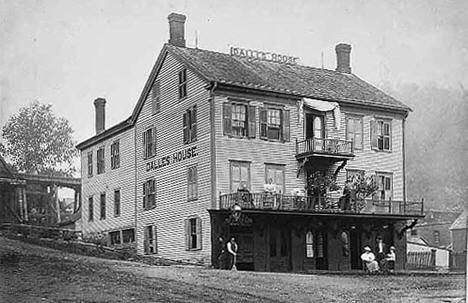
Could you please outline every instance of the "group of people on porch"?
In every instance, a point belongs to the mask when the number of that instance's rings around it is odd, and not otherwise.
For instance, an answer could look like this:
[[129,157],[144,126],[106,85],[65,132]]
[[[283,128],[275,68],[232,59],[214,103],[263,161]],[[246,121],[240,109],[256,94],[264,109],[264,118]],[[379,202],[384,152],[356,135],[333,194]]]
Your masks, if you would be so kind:
[[391,246],[388,252],[386,252],[386,245],[383,241],[382,237],[377,237],[376,250],[376,254],[374,254],[369,246],[365,246],[363,254],[361,256],[361,260],[362,260],[366,270],[370,272],[377,272],[381,271],[383,272],[387,272],[394,269],[395,259],[396,261],[395,247]]

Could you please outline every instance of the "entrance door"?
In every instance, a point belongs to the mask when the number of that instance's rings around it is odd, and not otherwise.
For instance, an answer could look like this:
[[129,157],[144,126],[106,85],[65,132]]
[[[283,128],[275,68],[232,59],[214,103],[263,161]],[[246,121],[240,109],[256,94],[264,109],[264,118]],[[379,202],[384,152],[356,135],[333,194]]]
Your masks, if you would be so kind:
[[328,244],[327,240],[327,236],[326,232],[322,231],[317,231],[315,235],[315,241],[316,263],[316,269],[323,270],[327,270],[328,268],[327,255],[327,248]]
[[314,150],[323,150],[324,146],[324,140],[325,135],[324,120],[323,116],[311,114],[310,112],[305,114],[306,119],[305,128],[305,139],[313,139],[313,145],[312,140],[308,141],[308,146],[309,150],[313,149]]
[[284,227],[283,228],[277,227],[271,227],[270,232],[270,241],[269,245],[270,257],[270,270],[273,271],[285,272],[291,270],[291,233],[289,229]]
[[360,257],[362,248],[361,247],[361,241],[360,237],[361,233],[360,230],[359,230],[355,228],[350,230],[350,249],[351,265],[351,269],[362,269],[362,265]]
[[251,226],[231,226],[230,233],[231,237],[234,237],[238,245],[238,249],[236,261],[236,268],[239,270],[254,270],[254,262],[253,255],[254,247],[253,234]]

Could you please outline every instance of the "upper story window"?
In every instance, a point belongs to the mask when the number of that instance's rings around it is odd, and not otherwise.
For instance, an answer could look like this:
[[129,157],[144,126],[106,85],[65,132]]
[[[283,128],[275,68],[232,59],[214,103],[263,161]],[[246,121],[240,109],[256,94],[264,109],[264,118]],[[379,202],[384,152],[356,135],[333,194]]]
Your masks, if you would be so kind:
[[178,89],[179,99],[183,99],[183,98],[187,97],[187,72],[186,68],[183,68],[180,72],[179,70],[178,79]]
[[188,167],[188,178],[187,182],[188,186],[187,191],[187,196],[188,200],[196,200],[198,197],[198,178],[197,167],[195,164],[194,166]]
[[260,111],[260,137],[261,139],[277,141],[290,141],[290,114],[289,110],[285,110],[277,108],[261,108]]
[[224,135],[239,137],[255,138],[256,134],[256,117],[255,106],[250,106],[246,104],[240,103],[228,102],[223,104],[223,131]]
[[250,162],[232,161],[230,163],[230,186],[231,192],[236,191],[241,188],[243,184],[245,184],[249,190],[250,186]]
[[188,250],[198,250],[202,249],[202,223],[201,218],[197,217],[186,219],[185,220],[185,227],[186,249]]
[[197,108],[195,104],[194,106],[190,108],[184,113],[183,118],[183,143],[185,144],[193,142],[197,140]]
[[371,121],[371,145],[372,149],[382,151],[391,151],[391,121],[384,119],[379,119]]
[[91,151],[87,153],[87,163],[88,173],[88,177],[92,177],[93,175],[93,152]]
[[118,139],[111,144],[111,169],[115,169],[120,167],[120,154],[119,147],[120,143]]
[[266,164],[265,167],[265,184],[267,184],[266,188],[271,189],[275,188],[273,189],[278,193],[283,193],[284,191],[285,186],[284,177],[284,170],[285,166],[283,165],[271,164]]
[[383,201],[391,200],[393,197],[393,183],[392,185],[393,178],[393,174],[391,173],[377,172],[376,174],[378,189],[376,194],[377,196],[373,198]]
[[104,145],[97,150],[97,174],[101,174],[105,172],[105,150]]
[[160,112],[160,81],[158,80],[156,80],[153,85],[150,92],[150,97],[152,109],[152,113],[154,114]]
[[146,209],[151,209],[155,207],[156,205],[156,183],[154,178],[143,183],[143,208]]
[[152,157],[156,155],[157,138],[156,137],[156,128],[152,127],[143,132],[143,153],[144,159],[147,159]]
[[363,149],[363,118],[359,116],[354,116],[350,115],[349,117],[347,114],[346,119],[346,140],[351,140],[353,141],[354,149],[360,150]]

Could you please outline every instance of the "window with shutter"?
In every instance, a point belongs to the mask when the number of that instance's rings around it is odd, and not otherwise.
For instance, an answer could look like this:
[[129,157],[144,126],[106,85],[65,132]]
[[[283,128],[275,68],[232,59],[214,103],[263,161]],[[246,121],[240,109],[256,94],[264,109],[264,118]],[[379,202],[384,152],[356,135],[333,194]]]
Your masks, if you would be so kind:
[[183,98],[187,97],[187,71],[184,67],[179,73],[178,75],[179,79],[178,89],[179,93],[179,99],[183,99]]
[[190,166],[192,167],[188,167],[188,179],[187,196],[188,200],[196,200],[198,197],[198,191],[197,178],[198,180],[197,171],[197,166]]
[[105,193],[101,193],[100,196],[100,219],[102,220],[106,219],[106,195]]
[[376,174],[377,180],[378,190],[377,194],[375,198],[381,201],[387,201],[392,199],[393,197],[393,188],[392,190],[393,184],[392,186],[393,175],[392,173],[378,172]]
[[371,120],[371,145],[372,149],[380,151],[391,151],[391,121],[383,119]]
[[159,112],[160,110],[160,81],[158,80],[156,81],[155,81],[151,90],[150,97],[151,95],[152,113],[154,114]]
[[183,115],[183,143],[186,144],[196,141],[197,137],[197,108],[195,104],[194,106],[188,109]]
[[351,140],[353,141],[354,149],[359,150],[363,149],[363,143],[362,139],[363,135],[363,117],[361,116],[347,115],[346,118],[346,140]]
[[91,222],[94,220],[94,207],[93,198],[92,196],[88,198],[88,221]]
[[259,110],[260,124],[260,138],[265,140],[280,141],[286,142],[290,141],[290,111],[278,108],[263,108]]
[[104,145],[97,150],[97,174],[101,174],[105,172],[105,160],[104,156],[105,150]]
[[155,207],[156,205],[156,183],[155,179],[150,179],[152,180],[147,180],[143,185],[143,208],[147,210],[147,209],[151,209]]
[[226,135],[231,135],[232,133],[232,107],[230,103],[224,103],[223,106],[223,134]]
[[88,151],[87,157],[88,161],[87,165],[88,163],[88,177],[92,177],[93,175],[93,153],[91,150],[89,153]]
[[120,167],[120,157],[119,144],[119,140],[115,140],[111,145],[111,169],[115,169]]
[[246,184],[247,188],[250,188],[250,162],[230,161],[230,184],[231,192],[237,191],[241,186],[242,184]]
[[152,127],[148,129],[143,133],[143,149],[144,159],[148,159],[153,157],[156,156],[156,146],[157,142],[156,129],[155,127]]
[[120,215],[120,189],[116,189],[118,190],[114,190],[114,217],[119,217]]
[[202,248],[202,223],[201,218],[197,217],[193,217],[185,220],[185,224],[186,248],[188,250],[201,250]]

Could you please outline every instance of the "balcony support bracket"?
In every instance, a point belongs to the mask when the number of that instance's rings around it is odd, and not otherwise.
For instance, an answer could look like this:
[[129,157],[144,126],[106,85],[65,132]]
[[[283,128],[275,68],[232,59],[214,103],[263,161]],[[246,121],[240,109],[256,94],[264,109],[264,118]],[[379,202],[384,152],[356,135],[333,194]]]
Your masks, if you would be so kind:
[[334,173],[333,177],[335,178],[333,179],[336,179],[338,174],[346,165],[348,160],[347,159],[343,160],[343,161],[340,166],[338,166]]

